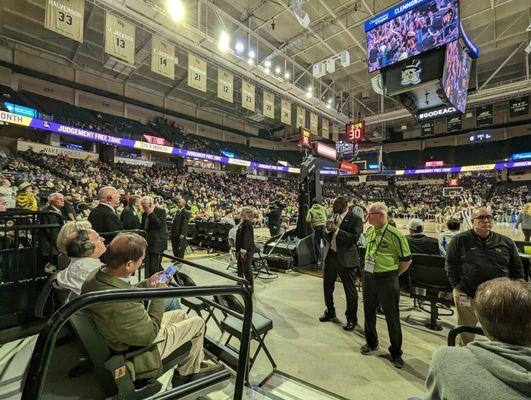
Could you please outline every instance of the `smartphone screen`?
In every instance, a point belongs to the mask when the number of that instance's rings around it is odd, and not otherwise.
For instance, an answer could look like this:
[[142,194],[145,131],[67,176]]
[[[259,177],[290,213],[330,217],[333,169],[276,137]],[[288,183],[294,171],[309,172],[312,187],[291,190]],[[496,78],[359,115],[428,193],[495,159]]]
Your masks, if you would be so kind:
[[175,274],[176,270],[175,266],[171,265],[159,276],[158,280],[157,278],[157,283],[161,282],[164,283],[168,283],[168,282],[174,274]]

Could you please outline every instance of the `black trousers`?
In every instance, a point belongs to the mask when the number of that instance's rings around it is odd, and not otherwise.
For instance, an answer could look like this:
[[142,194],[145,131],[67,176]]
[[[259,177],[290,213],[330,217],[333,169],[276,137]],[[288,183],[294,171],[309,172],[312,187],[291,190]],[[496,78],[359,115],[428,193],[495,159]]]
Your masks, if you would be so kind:
[[322,226],[317,226],[313,228],[314,230],[314,250],[315,252],[316,260],[320,260],[321,258],[321,241],[324,236],[324,225],[320,225]]
[[254,290],[254,281],[252,265],[253,254],[248,252],[244,260],[238,252],[237,257],[237,273],[238,277],[245,278],[249,284],[249,287],[252,294]]
[[185,239],[172,238],[171,240],[173,253],[175,257],[183,259],[184,257],[187,244],[187,240]]
[[402,337],[401,326],[399,316],[399,296],[400,296],[398,275],[397,271],[372,274],[364,271],[363,274],[363,294],[365,321],[365,326],[364,326],[366,342],[371,347],[376,347],[378,344],[378,335],[376,329],[376,311],[380,303],[383,309],[387,325],[390,342],[389,352],[394,357],[402,355]]
[[270,236],[272,237],[278,235],[280,232],[280,226],[276,225],[271,225],[273,226],[269,226]]
[[162,269],[161,264],[162,256],[159,255],[155,253],[148,253],[146,258],[148,259],[148,267],[147,274],[149,274],[145,277],[148,278],[157,272],[161,271]]
[[522,227],[522,231],[524,235],[524,241],[529,241],[531,237],[531,229],[523,229]]
[[334,305],[333,294],[335,288],[335,284],[338,274],[341,279],[345,292],[347,304],[347,308],[345,314],[348,322],[358,323],[357,322],[358,295],[355,284],[355,268],[344,268],[339,265],[336,252],[330,249],[328,252],[325,262],[323,276],[324,299],[328,315],[335,315],[335,309]]

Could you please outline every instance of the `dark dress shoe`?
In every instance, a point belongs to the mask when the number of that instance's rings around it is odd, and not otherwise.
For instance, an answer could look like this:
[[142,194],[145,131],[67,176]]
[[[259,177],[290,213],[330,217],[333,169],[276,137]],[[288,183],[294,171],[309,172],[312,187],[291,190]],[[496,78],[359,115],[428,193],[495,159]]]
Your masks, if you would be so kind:
[[320,323],[321,322],[328,322],[332,320],[336,319],[336,315],[334,314],[330,314],[326,312],[319,318]]
[[357,324],[354,322],[349,321],[343,326],[343,330],[347,331],[351,331],[354,330]]

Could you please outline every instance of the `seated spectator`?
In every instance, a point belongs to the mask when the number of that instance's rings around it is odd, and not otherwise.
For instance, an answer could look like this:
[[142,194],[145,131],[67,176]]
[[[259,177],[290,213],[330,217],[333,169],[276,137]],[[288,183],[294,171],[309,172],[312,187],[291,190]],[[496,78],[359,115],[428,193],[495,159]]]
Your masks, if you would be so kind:
[[[142,301],[135,300],[95,304],[89,308],[96,326],[109,346],[115,351],[121,352],[126,351],[132,346],[150,346],[159,335],[165,339],[154,348],[136,356],[131,364],[127,365],[134,379],[156,379],[162,374],[162,361],[189,340],[192,344],[189,354],[178,367],[179,376],[187,377],[193,374],[215,372],[223,366],[204,362],[203,346],[205,325],[203,320],[197,316],[188,316],[184,310],[177,310],[164,313],[165,299],[152,299],[146,309]],[[88,276],[82,288],[82,294],[96,291],[135,288],[129,281],[131,276],[141,266],[146,253],[147,241],[135,233],[122,233],[113,239],[107,248],[105,265]],[[136,285],[136,287],[147,288],[151,287],[166,288],[166,284],[158,281],[161,271]]]
[[60,271],[57,275],[56,281],[59,288],[69,290],[76,295],[80,295],[82,286],[87,276],[94,270],[99,268],[103,265],[99,259],[105,251],[104,239],[99,236],[97,232],[91,229],[79,229],[68,236],[65,243],[67,254],[70,258],[70,262],[65,270]]
[[475,309],[477,317],[489,341],[474,341],[465,347],[445,347],[434,352],[426,384],[427,391],[426,400],[459,400],[463,399],[472,400],[498,399],[509,400],[522,400],[531,398],[531,318],[531,284],[525,281],[497,278],[480,284],[475,297]]
[[459,233],[461,224],[459,220],[452,218],[446,222],[447,229],[440,233],[438,237],[438,241],[439,249],[441,255],[446,256],[446,250],[449,245],[452,238]]
[[11,183],[9,179],[5,178],[3,179],[2,180],[2,184],[0,187],[0,195],[4,197],[5,197],[5,206],[7,209],[11,208],[15,208],[15,202],[13,193],[13,189],[11,187]]
[[406,236],[412,254],[426,254],[439,255],[439,252],[437,239],[429,237],[422,233],[424,229],[423,221],[419,219],[413,219],[409,222],[408,226],[410,234]]
[[32,184],[28,182],[24,182],[18,186],[18,192],[16,198],[16,207],[32,211],[37,211],[38,209],[37,199],[33,193]]
[[231,210],[227,210],[225,213],[225,215],[221,218],[220,222],[226,224],[228,224],[232,226],[235,226],[236,224]]

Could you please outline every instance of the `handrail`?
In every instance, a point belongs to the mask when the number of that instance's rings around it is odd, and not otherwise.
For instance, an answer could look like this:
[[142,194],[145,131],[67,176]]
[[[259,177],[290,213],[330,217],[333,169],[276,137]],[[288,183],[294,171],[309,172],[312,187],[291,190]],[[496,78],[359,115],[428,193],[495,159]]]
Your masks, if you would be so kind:
[[[208,296],[230,294],[239,294],[243,298],[244,304],[243,326],[235,385],[234,400],[242,400],[244,380],[248,362],[252,311],[252,301],[250,293],[246,288],[235,286],[215,286],[195,287],[186,287],[155,289],[139,289],[111,290],[87,293],[76,298],[63,306],[52,315],[38,337],[29,367],[22,394],[21,400],[37,400],[41,398],[46,375],[50,362],[53,349],[59,332],[63,326],[73,314],[91,305],[104,302],[129,300],[134,299],[155,299],[175,297],[187,297]],[[175,388],[181,391],[185,390],[188,385],[192,385],[193,381],[181,389]],[[204,381],[202,387],[207,387],[210,381]],[[196,383],[196,390],[201,389],[200,385]]]
[[156,253],[162,256],[181,263],[188,265],[206,272],[209,272],[222,277],[245,285],[246,288],[248,288],[248,283],[246,279],[235,276],[209,267],[198,264],[194,262],[176,257],[167,253]]
[[481,327],[459,326],[458,326],[449,331],[447,341],[447,345],[452,347],[455,346],[456,342],[456,337],[460,334],[464,333],[468,333],[480,335],[486,335]]

